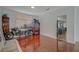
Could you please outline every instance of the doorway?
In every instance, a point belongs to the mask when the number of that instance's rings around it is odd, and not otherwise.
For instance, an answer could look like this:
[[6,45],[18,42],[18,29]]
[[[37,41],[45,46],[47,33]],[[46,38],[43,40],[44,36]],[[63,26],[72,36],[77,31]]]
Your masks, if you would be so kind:
[[58,16],[57,23],[57,51],[63,51],[61,52],[66,51],[67,47],[66,49],[66,43],[67,39],[66,41],[67,29],[67,16],[65,15],[60,15],[62,16]]

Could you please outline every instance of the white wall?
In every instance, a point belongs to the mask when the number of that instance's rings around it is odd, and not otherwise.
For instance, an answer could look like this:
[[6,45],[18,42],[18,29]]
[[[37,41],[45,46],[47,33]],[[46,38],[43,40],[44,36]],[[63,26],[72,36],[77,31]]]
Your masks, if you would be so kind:
[[40,16],[40,30],[42,35],[45,35],[51,37],[56,38],[56,22],[57,20],[54,14],[50,13],[46,13],[48,14],[44,14]]
[[63,15],[67,15],[67,41],[71,43],[74,43],[74,7],[63,7],[65,8],[57,9],[57,10],[46,13],[47,14],[40,15],[41,25],[41,34],[54,38],[56,38],[56,25],[57,17]]
[[75,38],[74,36],[75,41],[78,41],[79,43],[79,7],[75,7],[75,14],[74,25],[75,23],[74,27],[75,26],[74,30],[74,34]]

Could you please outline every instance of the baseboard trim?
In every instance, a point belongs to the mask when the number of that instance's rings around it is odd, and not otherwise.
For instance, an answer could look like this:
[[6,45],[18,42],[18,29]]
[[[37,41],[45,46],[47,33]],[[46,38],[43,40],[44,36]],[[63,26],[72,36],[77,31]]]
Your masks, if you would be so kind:
[[75,44],[75,42],[70,41],[66,41],[68,42],[66,43]]
[[[40,35],[46,36],[50,38],[57,39],[57,37],[46,34],[42,34]],[[66,43],[75,44],[75,42],[70,41],[66,41],[68,42]]]
[[57,37],[46,34],[40,34],[40,35],[46,36],[50,38],[57,39]]

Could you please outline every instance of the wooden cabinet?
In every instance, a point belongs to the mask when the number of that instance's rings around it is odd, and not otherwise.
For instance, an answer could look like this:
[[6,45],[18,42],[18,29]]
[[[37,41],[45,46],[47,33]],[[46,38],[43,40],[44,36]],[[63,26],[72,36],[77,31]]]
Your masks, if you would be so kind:
[[9,17],[7,15],[3,15],[2,18],[2,28],[4,33],[9,32]]

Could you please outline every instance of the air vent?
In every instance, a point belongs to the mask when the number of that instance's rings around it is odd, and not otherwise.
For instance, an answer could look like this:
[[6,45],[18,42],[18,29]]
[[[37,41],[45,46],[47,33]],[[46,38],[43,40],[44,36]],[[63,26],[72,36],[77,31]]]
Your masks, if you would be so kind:
[[46,11],[49,11],[50,9],[51,8],[47,8]]

